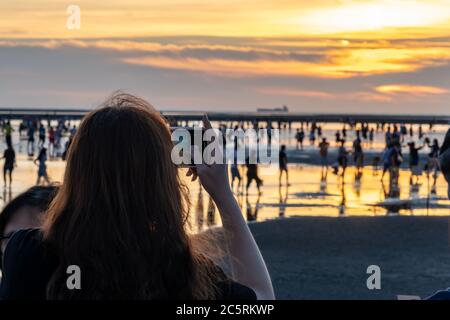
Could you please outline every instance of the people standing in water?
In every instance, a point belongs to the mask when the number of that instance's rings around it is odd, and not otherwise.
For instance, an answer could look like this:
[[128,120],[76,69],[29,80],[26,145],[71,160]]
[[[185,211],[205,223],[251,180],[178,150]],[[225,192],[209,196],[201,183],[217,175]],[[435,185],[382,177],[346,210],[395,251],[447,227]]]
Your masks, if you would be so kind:
[[369,139],[370,145],[373,145],[375,133],[374,128],[371,128],[369,132]]
[[284,145],[282,145],[280,150],[279,153],[279,185],[283,184],[282,183],[282,176],[284,171],[286,178],[286,185],[289,186],[288,169],[287,164],[288,166],[288,158],[286,152],[286,146]]
[[34,122],[30,121],[28,127],[28,134],[27,132],[28,137],[27,148],[28,154],[31,158],[34,154],[34,152],[35,144],[34,146],[35,138],[35,130],[36,130]]
[[[403,161],[403,160],[400,149],[398,145],[399,144],[392,144],[390,151],[388,154],[388,160],[390,164],[389,166],[390,182],[390,183],[395,185],[398,180],[400,171],[400,167]],[[384,176],[384,171],[383,174]]]
[[[215,203],[221,216],[225,239],[222,243],[233,278],[225,274],[214,257],[216,253],[203,246],[207,241],[198,241],[188,233],[190,220],[187,206],[188,190],[182,182],[179,171],[172,161],[171,154],[173,146],[169,128],[162,116],[145,101],[127,94],[117,94],[103,106],[89,113],[82,121],[68,152],[64,181],[47,211],[42,229],[20,230],[9,239],[0,291],[0,299],[31,300],[105,300],[218,299],[274,299],[272,283],[264,260],[230,188],[227,165],[200,163],[186,173],[194,181],[198,178]],[[70,290],[67,286],[67,268],[75,262],[82,271],[82,290]],[[203,126],[208,130],[212,128],[206,117]]]
[[393,148],[391,144],[390,144],[388,145],[387,145],[383,152],[381,156],[381,160],[383,164],[383,170],[381,178],[381,180],[383,180],[386,173],[389,169],[391,165],[391,162],[390,155],[392,152],[392,148]]
[[392,142],[392,137],[391,130],[390,126],[388,126],[386,131],[385,134],[385,143],[387,149],[391,144]]
[[303,125],[300,130],[298,129],[297,128],[296,138],[297,142],[296,147],[297,151],[299,148],[299,144],[302,151],[303,149],[303,142],[305,137],[305,133],[303,127]]
[[76,133],[77,130],[76,125],[73,125],[71,129],[70,130],[70,136],[73,137]]
[[36,183],[36,185],[40,185],[42,179],[48,184],[50,184],[50,180],[47,173],[47,168],[46,164],[47,158],[47,150],[44,146],[40,151],[38,156],[34,161],[35,164],[38,165],[38,175]]
[[63,132],[63,126],[60,124],[58,124],[57,128],[56,126],[55,135],[54,152],[55,156],[59,156],[60,154],[61,144]]
[[24,130],[25,132],[27,128],[27,126],[25,120],[22,120],[20,124],[19,125],[19,137],[22,138]]
[[309,136],[310,144],[311,145],[313,146],[315,143],[316,138],[315,131],[315,127],[313,124],[311,127]]
[[259,177],[258,172],[258,164],[256,163],[251,163],[247,158],[247,164],[246,162],[247,170],[247,182],[246,187],[247,195],[250,186],[253,181],[254,180],[256,184],[257,188],[259,194],[261,194],[261,187],[263,183],[263,180]]
[[438,140],[437,139],[433,139],[433,143],[430,147],[431,151],[429,155],[430,157],[431,158],[436,160],[437,163],[438,161],[439,153],[440,149]]
[[65,144],[65,148],[62,154],[62,156],[61,156],[63,161],[65,161],[66,160],[68,151],[73,139],[73,136],[69,136],[69,139],[67,140]]
[[7,174],[9,177],[9,187],[11,187],[12,183],[12,173],[16,164],[16,155],[14,150],[11,144],[7,144],[7,149],[5,149],[2,159],[5,159],[4,164],[3,173],[4,185],[6,188],[7,184]]
[[335,134],[335,142],[337,146],[340,142],[341,140],[341,134],[339,130],[337,130]]
[[359,177],[361,175],[363,166],[364,164],[364,155],[361,141],[359,133],[359,131],[356,131],[356,138],[353,142],[353,159],[356,166],[356,175]]
[[[393,145],[394,143],[394,146],[399,147],[401,146],[401,136],[397,125],[394,125],[393,134],[392,132],[391,141]],[[401,153],[401,150],[400,151]]]
[[267,143],[270,147],[271,144],[272,136],[272,129],[273,129],[271,121],[269,121],[267,125]]
[[5,124],[3,131],[5,135],[5,141],[7,145],[8,146],[12,145],[12,133],[14,130],[11,125],[10,121],[8,120]]
[[48,131],[49,147],[49,153],[52,158],[56,156],[55,139],[55,131],[53,127],[51,125]]
[[345,147],[345,140],[341,140],[341,144],[339,148],[338,149],[337,163],[338,165],[339,166],[335,167],[334,173],[338,175],[339,167],[342,168],[342,172],[341,174],[343,178],[345,176],[345,172],[348,164],[348,152]]
[[[408,142],[409,152],[409,166],[411,174],[410,179],[410,185],[418,184],[419,182],[419,178],[422,174],[422,171],[419,165],[419,150],[420,150],[425,146],[416,147],[415,142],[410,142],[409,144]],[[415,177],[415,182],[414,180]]]
[[383,166],[383,172],[381,178],[381,180],[383,180],[386,173],[387,172],[389,171],[391,178],[393,173],[396,174],[402,162],[402,157],[401,153],[397,144],[391,143],[384,151],[381,158],[382,158]]
[[432,145],[429,144],[429,140],[427,141],[426,142],[431,150],[429,154],[428,155],[428,160],[426,166],[425,166],[428,178],[431,174],[433,179],[432,188],[433,189],[437,188],[436,187],[437,180],[439,169],[439,156],[440,150],[439,143],[437,139],[434,139]]
[[321,175],[322,179],[326,178],[328,170],[328,164],[329,166],[328,159],[328,155],[329,143],[328,143],[326,138],[322,138],[322,140],[319,144],[319,150],[321,166]]
[[[237,187],[238,193],[237,191],[238,195],[241,189],[241,184],[242,178],[239,171],[237,155],[238,154],[239,142],[239,138],[237,134],[235,134],[233,139],[234,157],[233,162],[232,162],[230,167],[231,175],[231,186],[233,191],[234,189],[234,180],[237,179],[238,181]],[[234,132],[236,133],[239,128],[237,125],[234,128]]]
[[42,148],[44,146],[46,138],[46,131],[44,126],[42,122],[40,122],[39,127],[39,140],[38,144],[39,148]]

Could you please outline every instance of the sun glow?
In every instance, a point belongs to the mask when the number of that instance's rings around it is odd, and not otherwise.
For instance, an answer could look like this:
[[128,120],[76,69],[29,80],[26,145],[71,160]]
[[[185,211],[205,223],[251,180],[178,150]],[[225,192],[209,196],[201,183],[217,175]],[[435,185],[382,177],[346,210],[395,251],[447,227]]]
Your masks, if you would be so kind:
[[345,3],[340,6],[322,9],[317,9],[301,16],[297,21],[300,25],[314,33],[336,33],[345,32],[374,31],[386,28],[403,28],[424,27],[444,22],[450,18],[450,5],[412,1],[373,1],[375,2],[349,4]]

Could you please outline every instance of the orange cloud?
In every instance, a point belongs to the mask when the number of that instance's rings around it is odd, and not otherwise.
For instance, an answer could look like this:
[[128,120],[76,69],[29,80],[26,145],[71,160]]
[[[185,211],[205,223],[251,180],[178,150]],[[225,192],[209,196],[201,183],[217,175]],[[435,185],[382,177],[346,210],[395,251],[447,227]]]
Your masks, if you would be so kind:
[[420,41],[368,41],[326,40],[313,42],[307,41],[280,39],[281,44],[275,39],[249,39],[243,43],[239,39],[226,43],[212,43],[198,39],[189,43],[128,40],[44,40],[29,41],[17,40],[0,40],[0,46],[7,47],[24,46],[56,49],[66,46],[89,49],[99,49],[120,52],[120,62],[158,68],[206,73],[226,77],[259,77],[263,76],[312,77],[337,79],[394,73],[414,72],[425,68],[450,64],[450,41],[440,40],[435,42],[431,39]]
[[391,84],[389,85],[382,85],[375,88],[376,91],[380,93],[391,95],[405,94],[417,96],[444,94],[449,93],[449,90],[444,88],[429,86],[412,85],[404,84]]
[[344,98],[348,100],[356,100],[366,102],[390,102],[394,99],[390,96],[389,96],[377,93],[369,92],[362,91],[362,92],[349,93],[344,95]]
[[283,60],[270,58],[249,60],[239,60],[231,57],[211,58],[206,57],[202,59],[191,57],[173,57],[161,56],[133,57],[123,58],[125,63],[134,64],[152,67],[177,70],[195,71],[228,77],[265,76],[306,76],[324,78],[348,78],[352,77],[404,72],[413,72],[427,67],[445,65],[450,62],[450,51],[446,48],[414,48],[404,49],[388,48],[366,49],[350,49],[333,50],[322,52],[324,58],[318,61],[308,61],[289,57]]

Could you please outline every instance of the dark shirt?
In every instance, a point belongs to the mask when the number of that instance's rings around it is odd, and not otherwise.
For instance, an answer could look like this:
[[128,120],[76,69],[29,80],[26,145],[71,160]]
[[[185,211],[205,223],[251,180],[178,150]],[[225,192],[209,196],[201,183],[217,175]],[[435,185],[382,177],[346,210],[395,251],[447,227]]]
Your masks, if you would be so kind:
[[28,136],[29,140],[35,139],[34,138],[35,130],[32,126],[31,128],[29,128],[28,132]]
[[419,152],[420,148],[416,148],[412,146],[410,146],[410,164],[411,166],[415,166],[418,165],[419,159],[419,155],[418,150]]
[[436,158],[440,155],[439,154],[440,149],[438,145],[433,145],[432,144],[431,149],[430,157],[435,158]]
[[285,151],[280,151],[279,154],[279,167],[282,168],[286,168],[287,166],[287,156]]
[[401,161],[400,154],[396,148],[392,148],[390,156],[391,164],[392,165],[395,167],[399,167],[401,165]]
[[12,168],[14,166],[15,158],[15,152],[13,149],[9,149],[9,148],[4,151],[4,155],[5,161],[4,166],[8,168]]
[[[14,234],[8,243],[4,256],[3,263],[3,276],[0,288],[0,300],[45,300],[47,285],[51,277],[58,266],[58,258],[49,251],[42,240],[42,233],[37,229],[19,230]],[[256,294],[252,289],[231,280],[226,280],[215,283],[221,293],[218,299],[223,300],[256,300]]]
[[353,144],[355,154],[356,153],[362,153],[362,150],[361,141],[359,138],[355,140]]

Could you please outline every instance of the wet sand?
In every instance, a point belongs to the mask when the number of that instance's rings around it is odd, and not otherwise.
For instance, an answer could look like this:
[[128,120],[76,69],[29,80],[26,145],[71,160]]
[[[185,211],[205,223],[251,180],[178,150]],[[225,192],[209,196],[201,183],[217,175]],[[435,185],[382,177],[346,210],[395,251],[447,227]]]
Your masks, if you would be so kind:
[[[250,224],[251,229],[260,247],[271,274],[277,299],[396,299],[396,295],[417,295],[425,298],[438,290],[450,287],[450,271],[449,222],[447,217],[398,217],[348,217],[342,218],[312,217],[295,217]],[[378,265],[381,269],[381,290],[368,290],[366,284],[367,277],[366,270],[369,265]]]

